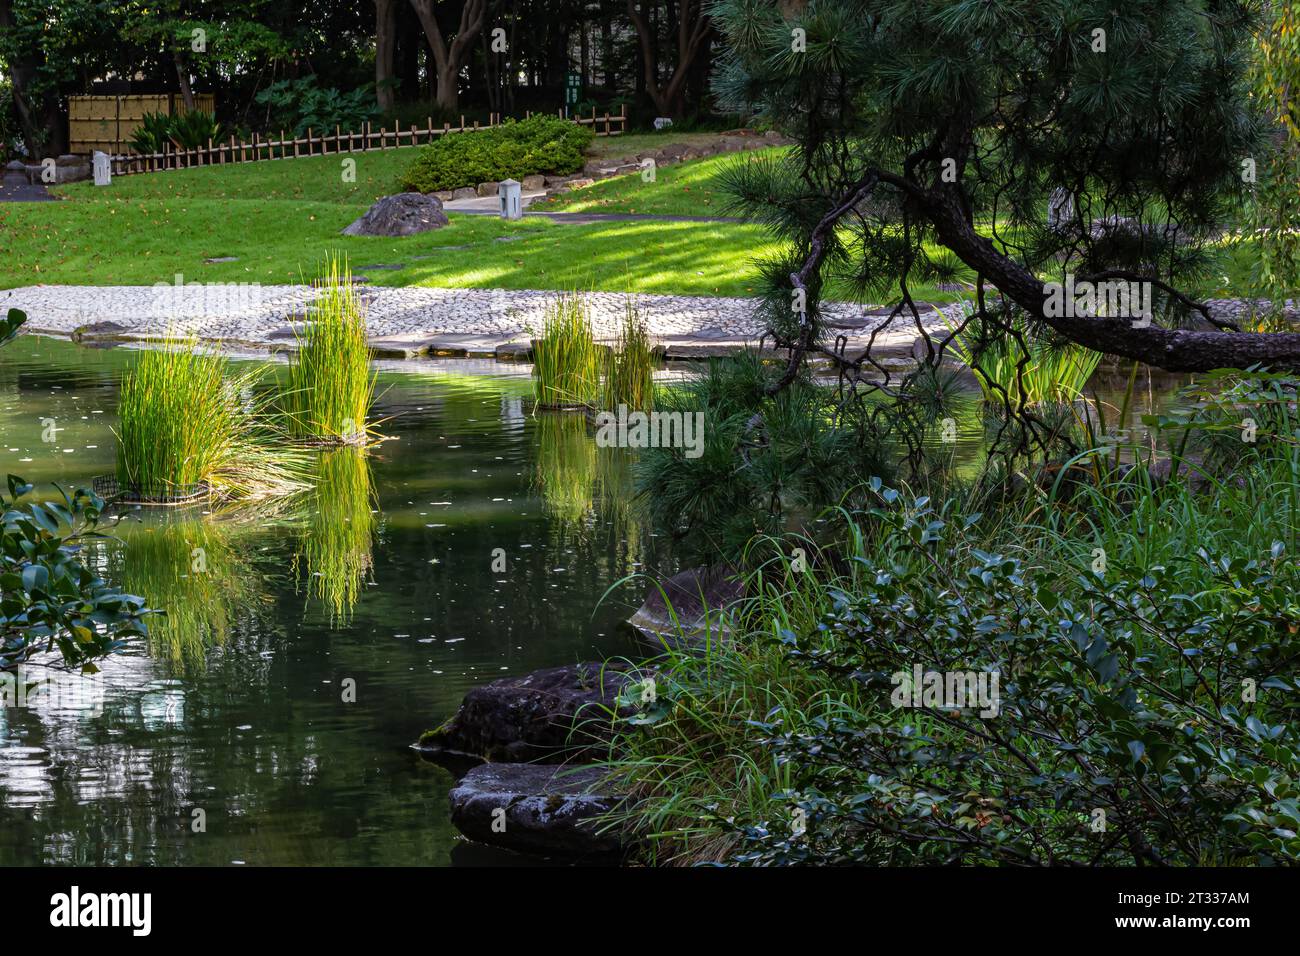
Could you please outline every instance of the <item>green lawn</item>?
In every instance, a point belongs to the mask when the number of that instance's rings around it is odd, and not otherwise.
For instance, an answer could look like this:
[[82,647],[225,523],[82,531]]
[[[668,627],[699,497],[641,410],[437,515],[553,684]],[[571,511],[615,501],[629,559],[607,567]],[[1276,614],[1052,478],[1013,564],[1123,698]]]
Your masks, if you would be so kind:
[[612,213],[646,213],[662,215],[720,216],[735,215],[725,208],[725,197],[719,185],[719,176],[728,166],[750,162],[761,156],[772,157],[783,150],[778,148],[726,154],[688,162],[658,167],[653,182],[646,182],[640,174],[626,175],[598,182],[590,186],[549,200],[536,202],[531,208],[538,211]]
[[[59,189],[61,203],[0,203],[0,289],[35,284],[149,285],[172,280],[282,283],[312,276],[328,251],[347,252],[354,269],[377,285],[525,289],[588,289],[598,291],[744,296],[754,293],[753,259],[775,252],[776,244],[758,227],[743,224],[645,221],[575,224],[533,218],[511,223],[491,217],[452,214],[449,227],[405,239],[346,237],[339,233],[377,197],[390,193],[415,151],[406,149],[356,154],[356,183],[343,183],[341,157],[330,156],[192,169],[117,178],[107,189],[83,182]],[[760,153],[737,153],[659,168],[653,184],[636,175],[601,182],[539,209],[705,216],[722,205],[717,176],[728,164],[753,161]],[[1240,295],[1253,258],[1251,244],[1233,246],[1225,266],[1205,277],[1192,292],[1204,296]],[[912,293],[919,300],[948,301],[953,296],[918,283]],[[384,264],[403,266],[398,270],[366,269]],[[225,257],[238,261],[208,264],[205,260]]]
[[[751,295],[750,259],[774,248],[758,228],[731,224],[635,222],[576,225],[533,219],[509,223],[490,217],[453,215],[449,226],[431,233],[399,239],[340,236],[340,230],[365,210],[367,204],[195,198],[131,199],[115,198],[84,198],[58,203],[0,205],[0,289],[33,284],[151,285],[181,275],[188,281],[284,283],[311,276],[326,252],[336,249],[348,254],[355,270],[379,285],[496,288],[584,289],[657,293]],[[365,269],[373,264],[403,264],[401,271]],[[239,261],[205,264],[206,259],[232,256]]]

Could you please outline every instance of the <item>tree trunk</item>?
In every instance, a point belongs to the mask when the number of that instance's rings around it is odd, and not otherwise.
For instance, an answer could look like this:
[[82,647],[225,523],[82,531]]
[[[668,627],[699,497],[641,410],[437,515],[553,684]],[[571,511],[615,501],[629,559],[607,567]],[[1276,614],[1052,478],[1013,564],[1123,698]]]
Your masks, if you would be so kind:
[[[34,159],[56,156],[66,151],[67,145],[62,113],[56,91],[48,90],[38,95],[33,92],[40,63],[34,50],[9,63],[9,74],[14,104],[29,156]],[[8,31],[16,27],[10,0],[0,0],[0,30]]]
[[394,55],[396,36],[397,9],[396,0],[374,0],[376,11],[376,45],[375,68],[376,98],[378,110],[384,114],[394,109],[395,103],[395,93],[392,83],[394,71]]
[[190,79],[188,64],[183,54],[175,51],[172,58],[184,106],[186,112],[191,112],[195,110],[195,101]]
[[[865,195],[867,184],[879,180],[907,193],[914,208],[934,225],[937,239],[980,276],[1027,313],[1071,341],[1095,351],[1118,356],[1172,372],[1183,373],[1205,372],[1223,368],[1244,369],[1258,364],[1275,369],[1300,370],[1300,333],[1260,333],[1166,329],[1153,325],[1142,327],[1127,318],[1049,315],[1047,285],[1017,261],[998,252],[992,241],[976,232],[968,215],[968,205],[958,186],[951,184],[927,188],[911,176],[870,169],[861,182],[848,192],[839,206],[818,228],[825,233]],[[809,276],[820,269],[825,254],[824,243],[815,243],[798,276],[805,287]],[[1090,279],[1116,278],[1142,282],[1142,276],[1100,275]],[[793,377],[794,361],[779,385],[783,388]],[[800,355],[812,340],[811,329],[806,329]],[[948,145],[948,155],[962,155],[961,149]]]
[[436,103],[441,109],[454,112],[458,109],[458,77],[473,48],[473,44],[486,19],[487,0],[464,0],[457,32],[449,45],[445,40],[433,9],[434,0],[410,0],[426,37],[435,62],[433,71],[437,78]]
[[644,86],[660,115],[678,117],[685,112],[685,83],[697,56],[712,27],[708,15],[702,10],[702,0],[681,0],[677,11],[676,50],[676,63],[666,83],[660,86],[657,50],[657,31],[638,7],[637,0],[627,0],[627,11],[637,33],[642,62]]

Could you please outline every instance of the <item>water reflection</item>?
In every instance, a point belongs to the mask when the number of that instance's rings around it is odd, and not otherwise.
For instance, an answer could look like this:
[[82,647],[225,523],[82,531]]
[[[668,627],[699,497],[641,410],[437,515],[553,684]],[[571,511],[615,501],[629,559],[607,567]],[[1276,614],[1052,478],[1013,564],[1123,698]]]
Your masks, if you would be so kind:
[[366,449],[344,447],[320,453],[314,471],[314,487],[308,496],[308,509],[300,547],[294,558],[294,577],[305,577],[309,598],[326,607],[332,625],[346,625],[350,620],[363,586],[374,568],[373,546],[379,523],[378,501]]
[[[0,710],[0,865],[55,863],[446,865],[458,841],[446,815],[450,773],[413,755],[408,744],[452,712],[468,689],[503,675],[633,650],[618,626],[641,596],[633,589],[598,603],[610,584],[634,570],[672,572],[627,506],[628,451],[597,449],[581,420],[553,425],[527,414],[528,368],[460,360],[380,364],[377,413],[394,439],[363,455],[350,448],[322,454],[317,489],[272,511],[130,510],[112,538],[87,549],[87,560],[106,578],[145,595],[171,613],[151,623],[152,636],[103,664],[104,704],[99,715],[41,706]],[[131,357],[30,336],[7,347],[0,369],[0,450],[4,465],[49,491],[52,480],[73,486],[112,469],[116,386]],[[62,431],[58,447],[41,441],[41,417],[55,417]],[[189,826],[196,806],[207,812],[207,833],[197,834]],[[565,441],[580,467],[566,470],[559,448]],[[505,572],[491,570],[496,548],[507,555]],[[344,681],[355,682],[355,701],[344,700]]]
[[128,529],[129,546],[117,548],[118,573],[112,577],[128,592],[144,596],[149,606],[165,612],[148,618],[148,645],[150,654],[167,665],[169,672],[195,674],[204,668],[209,648],[225,645],[236,619],[257,614],[271,604],[261,575],[257,573],[250,555],[266,515],[257,511],[239,511],[230,515],[184,514],[145,517],[137,527]]
[[586,525],[594,504],[597,459],[595,443],[583,415],[570,412],[538,411],[535,422],[535,485],[543,501],[546,513],[568,530]]

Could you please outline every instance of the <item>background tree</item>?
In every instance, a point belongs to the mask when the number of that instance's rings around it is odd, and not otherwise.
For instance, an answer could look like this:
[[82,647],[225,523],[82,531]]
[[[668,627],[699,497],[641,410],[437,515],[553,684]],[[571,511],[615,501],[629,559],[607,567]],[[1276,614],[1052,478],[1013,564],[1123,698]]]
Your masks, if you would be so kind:
[[[662,6],[649,0],[627,0],[627,13],[635,28],[639,42],[639,51],[646,92],[660,116],[679,117],[686,113],[686,85],[707,48],[712,29],[704,0],[670,0]],[[675,56],[671,66],[661,63],[659,32],[666,32],[672,39]]]
[[417,15],[435,61],[436,81],[436,104],[447,112],[457,110],[459,103],[459,76],[466,63],[485,22],[489,5],[488,0],[462,0],[457,29],[449,42],[445,39],[444,32],[438,21],[435,8],[436,0],[410,0]]
[[[729,47],[717,85],[731,106],[760,108],[800,142],[792,160],[739,169],[732,184],[741,210],[790,239],[790,254],[767,265],[769,318],[782,340],[795,345],[790,369],[773,388],[784,388],[804,356],[820,347],[817,303],[832,274],[865,294],[890,290],[902,303],[894,315],[920,323],[907,286],[934,267],[923,243],[945,247],[978,277],[976,320],[1011,334],[1011,313],[1022,312],[1035,331],[1172,371],[1193,371],[1267,363],[1300,368],[1300,335],[1241,333],[1178,290],[1180,284],[1209,265],[1210,242],[1241,206],[1244,160],[1261,155],[1263,124],[1249,96],[1248,65],[1261,5],[1245,0],[1134,0],[1118,6],[1107,0],[1000,0],[900,3],[889,0],[813,0],[805,5],[767,0],[718,0],[710,14]],[[1044,276],[1062,280],[1067,272],[1082,280],[1148,279],[1156,286],[1160,320],[1145,328],[1128,318],[1049,314]],[[1046,228],[1045,201],[1055,189],[1075,197],[1073,213],[1059,229]],[[806,312],[790,309],[795,288],[807,295]],[[865,378],[868,356],[851,373]]]
[[1285,299],[1295,294],[1300,268],[1300,8],[1289,2],[1273,3],[1261,31],[1256,62],[1255,89],[1266,111],[1277,120],[1277,127],[1256,196],[1254,224],[1260,239],[1259,281],[1261,294],[1270,299],[1275,324],[1280,317]]

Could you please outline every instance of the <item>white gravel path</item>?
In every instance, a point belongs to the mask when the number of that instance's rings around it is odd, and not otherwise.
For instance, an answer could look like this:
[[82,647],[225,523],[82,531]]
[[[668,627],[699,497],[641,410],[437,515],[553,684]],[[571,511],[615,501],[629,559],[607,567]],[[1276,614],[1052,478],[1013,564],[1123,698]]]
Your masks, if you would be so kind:
[[[301,318],[314,290],[307,286],[209,283],[178,286],[139,287],[31,286],[0,292],[0,309],[19,308],[29,313],[28,331],[67,335],[86,326],[113,322],[116,333],[128,337],[166,334],[271,346],[292,344],[294,322]],[[372,339],[420,342],[444,336],[472,337],[500,344],[527,341],[530,330],[540,330],[546,305],[556,293],[547,291],[364,287],[360,289],[367,308],[367,320]],[[762,323],[752,316],[753,300],[743,298],[641,295],[633,298],[653,338],[675,345],[724,346],[756,341],[763,331]],[[600,338],[613,338],[624,318],[627,298],[621,293],[587,293],[593,327]],[[867,314],[864,306],[832,304],[826,307],[827,318],[856,328],[847,330],[857,339],[883,320]],[[884,348],[909,346],[915,333],[901,329],[877,341]],[[927,324],[942,327],[940,315],[931,312]]]
[[[29,314],[28,331],[67,335],[87,326],[98,326],[92,333],[111,338],[185,336],[243,346],[294,347],[295,329],[314,293],[310,286],[221,283],[133,286],[30,286],[0,292],[0,311],[18,307]],[[364,285],[358,288],[366,305],[371,344],[398,353],[416,354],[436,348],[459,348],[481,353],[525,342],[542,326],[544,310],[557,293],[548,291],[376,287]],[[756,344],[764,329],[753,313],[754,300],[741,298],[653,295],[635,295],[634,300],[651,336],[680,354]],[[878,308],[830,302],[824,306],[825,318],[848,337],[847,351],[864,348],[872,329],[885,321]],[[624,320],[627,296],[615,293],[587,293],[589,311],[598,339],[612,339]],[[872,353],[887,357],[908,354],[917,335],[913,323],[901,318],[876,339]],[[1221,317],[1241,318],[1247,303],[1239,299],[1211,302],[1212,310]],[[921,316],[929,334],[943,333],[947,318],[937,310]],[[946,306],[944,312],[955,313],[959,306]]]

